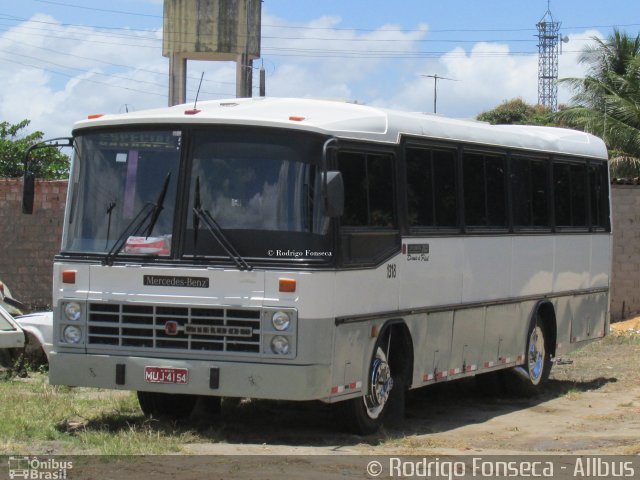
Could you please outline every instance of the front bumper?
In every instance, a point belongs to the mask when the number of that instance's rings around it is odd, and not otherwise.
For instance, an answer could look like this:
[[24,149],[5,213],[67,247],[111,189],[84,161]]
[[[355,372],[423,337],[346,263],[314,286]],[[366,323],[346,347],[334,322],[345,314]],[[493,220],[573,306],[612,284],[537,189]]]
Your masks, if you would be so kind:
[[[78,354],[51,352],[49,360],[50,364],[49,380],[52,385],[62,385],[183,394],[206,395],[263,399],[303,401],[325,399],[331,395],[331,369],[329,365],[292,365],[167,359]],[[162,384],[145,382],[144,369],[149,366],[158,367],[185,368],[189,370],[189,379],[187,384]],[[218,377],[217,388],[211,388],[212,369],[218,369]]]

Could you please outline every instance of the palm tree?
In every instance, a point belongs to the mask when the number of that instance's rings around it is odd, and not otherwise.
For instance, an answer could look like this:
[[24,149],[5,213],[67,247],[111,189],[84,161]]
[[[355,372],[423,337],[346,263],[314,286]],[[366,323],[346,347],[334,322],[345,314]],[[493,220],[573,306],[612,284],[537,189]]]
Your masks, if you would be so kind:
[[633,38],[615,29],[613,34],[606,40],[594,38],[595,44],[585,48],[578,61],[589,66],[587,76],[583,78],[568,78],[561,81],[570,85],[575,92],[570,106],[558,113],[558,118],[561,123],[603,137],[613,158],[618,160],[612,163],[623,169],[636,168],[625,172],[625,177],[635,171],[635,176],[640,176],[638,165],[640,157],[640,35]]

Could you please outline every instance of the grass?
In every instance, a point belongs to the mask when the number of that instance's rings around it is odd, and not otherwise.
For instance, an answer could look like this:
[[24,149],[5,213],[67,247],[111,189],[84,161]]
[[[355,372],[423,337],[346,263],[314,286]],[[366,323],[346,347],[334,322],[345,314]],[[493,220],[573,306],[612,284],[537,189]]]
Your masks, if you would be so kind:
[[54,386],[49,385],[46,374],[31,372],[28,379],[10,378],[0,381],[0,396],[3,406],[3,420],[0,424],[0,454],[33,454],[35,450],[41,450],[45,453],[55,453],[60,445],[64,451],[112,455],[154,454],[180,452],[183,444],[192,442],[196,438],[190,430],[174,424],[146,419],[140,411],[134,394],[89,389]]

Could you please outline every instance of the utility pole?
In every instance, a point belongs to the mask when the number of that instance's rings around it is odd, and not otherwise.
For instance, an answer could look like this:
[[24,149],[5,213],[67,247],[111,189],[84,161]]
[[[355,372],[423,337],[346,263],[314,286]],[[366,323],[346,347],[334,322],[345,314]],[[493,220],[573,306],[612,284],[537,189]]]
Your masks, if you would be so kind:
[[433,75],[421,75],[422,77],[429,78],[433,78],[434,80],[434,94],[433,113],[436,114],[437,112],[437,86],[438,80],[440,80],[458,81],[458,80],[450,78],[439,76],[437,74]]

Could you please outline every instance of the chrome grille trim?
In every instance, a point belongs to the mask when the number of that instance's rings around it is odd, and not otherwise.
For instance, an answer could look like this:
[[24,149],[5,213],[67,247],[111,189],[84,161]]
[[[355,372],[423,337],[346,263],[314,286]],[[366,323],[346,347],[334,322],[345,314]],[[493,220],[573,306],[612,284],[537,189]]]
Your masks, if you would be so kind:
[[[88,302],[88,331],[87,348],[118,348],[130,350],[201,353],[214,352],[260,355],[262,333],[261,328],[261,309],[230,307],[174,306],[138,304]],[[235,327],[251,328],[252,336],[243,336],[189,334],[184,331],[186,324],[202,326]],[[174,336],[165,332],[166,322],[175,322],[177,330]]]

